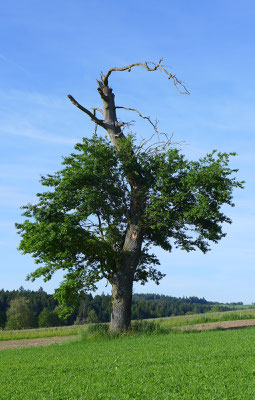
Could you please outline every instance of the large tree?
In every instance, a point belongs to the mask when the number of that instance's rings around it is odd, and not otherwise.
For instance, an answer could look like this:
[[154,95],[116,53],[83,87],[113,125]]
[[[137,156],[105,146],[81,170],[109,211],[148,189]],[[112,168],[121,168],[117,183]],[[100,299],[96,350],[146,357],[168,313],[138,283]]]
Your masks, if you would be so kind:
[[[131,317],[132,290],[134,281],[144,283],[151,279],[158,283],[164,275],[155,268],[160,264],[156,256],[150,252],[151,246],[159,246],[170,252],[174,246],[189,252],[198,248],[205,253],[209,250],[209,242],[217,242],[226,235],[222,230],[222,224],[232,222],[224,213],[221,208],[224,203],[233,206],[232,197],[233,188],[243,186],[233,175],[237,170],[229,168],[229,157],[235,153],[219,153],[215,151],[196,161],[188,161],[158,129],[157,124],[134,108],[116,106],[114,94],[109,85],[110,75],[116,71],[131,71],[133,67],[140,66],[151,72],[160,70],[165,73],[179,91],[188,93],[184,85],[173,75],[167,71],[160,60],[157,64],[136,63],[120,68],[112,68],[98,80],[98,91],[103,103],[103,108],[93,108],[92,112],[81,105],[69,94],[69,99],[76,106],[107,132],[109,140],[94,133],[91,139],[85,139],[74,147],[76,151],[64,159],[62,171],[42,178],[41,183],[50,190],[38,194],[38,204],[25,206],[23,215],[28,218],[22,223],[16,225],[22,237],[19,248],[25,253],[31,253],[39,267],[28,276],[32,280],[42,276],[46,280],[50,279],[56,270],[62,269],[66,272],[64,280],[55,294],[62,308],[62,314],[68,314],[68,310],[74,306],[78,295],[94,289],[97,282],[104,278],[112,285],[112,308],[111,331],[122,331],[129,328]],[[134,136],[124,134],[122,130],[130,124],[117,120],[116,109],[120,108],[135,112],[141,117],[147,120],[153,128],[151,140],[144,140],[141,144],[136,143]],[[102,114],[102,119],[97,118],[97,112]]]

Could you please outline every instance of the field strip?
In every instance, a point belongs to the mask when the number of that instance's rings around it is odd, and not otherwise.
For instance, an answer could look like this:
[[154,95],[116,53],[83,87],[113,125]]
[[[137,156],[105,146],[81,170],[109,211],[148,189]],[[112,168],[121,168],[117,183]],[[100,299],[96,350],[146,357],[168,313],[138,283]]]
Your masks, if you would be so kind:
[[199,324],[192,325],[188,325],[176,327],[174,327],[174,329],[181,330],[191,330],[200,331],[204,330],[221,329],[235,329],[255,326],[255,319],[245,319],[247,320],[243,320],[223,321],[215,322]]
[[[0,350],[20,348],[23,347],[29,347],[48,346],[52,344],[65,342],[65,341],[77,339],[77,335],[71,335],[67,336],[56,336],[52,337],[32,338],[28,339],[6,340],[0,340]],[[236,329],[248,327],[255,327],[255,319],[246,319],[242,320],[224,321],[213,322],[191,325],[178,326],[172,327],[172,329],[186,331],[198,331],[218,329]]]
[[12,340],[4,341],[0,341],[0,350],[11,349],[19,348],[24,347],[29,347],[48,346],[57,343],[62,343],[69,340],[74,340],[72,339],[77,338],[77,336],[60,336],[56,337],[48,337],[40,338],[26,339]]

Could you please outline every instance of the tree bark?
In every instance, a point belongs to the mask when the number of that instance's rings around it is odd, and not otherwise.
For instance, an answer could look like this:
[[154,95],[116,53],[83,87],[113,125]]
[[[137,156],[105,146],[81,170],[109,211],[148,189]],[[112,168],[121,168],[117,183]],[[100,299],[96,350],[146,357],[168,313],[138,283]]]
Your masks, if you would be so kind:
[[130,327],[131,321],[131,311],[132,299],[133,279],[133,275],[130,270],[123,273],[116,273],[111,282],[112,286],[112,311],[111,316],[110,331],[115,333],[119,333],[125,331]]
[[134,276],[141,254],[142,239],[143,237],[142,232],[138,225],[130,223],[127,229],[124,243],[119,262],[116,271],[111,280],[112,290],[112,309],[110,329],[111,332],[121,332],[126,331],[130,326],[131,320],[132,293]]

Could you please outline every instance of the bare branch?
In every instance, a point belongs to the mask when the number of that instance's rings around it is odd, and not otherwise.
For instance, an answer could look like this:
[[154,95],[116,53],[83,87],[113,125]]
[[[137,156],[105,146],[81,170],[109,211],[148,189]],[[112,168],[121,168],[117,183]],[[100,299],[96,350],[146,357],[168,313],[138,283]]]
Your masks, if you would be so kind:
[[87,109],[81,105],[69,94],[68,96],[67,96],[72,103],[78,108],[89,116],[93,122],[94,121],[97,124],[104,128],[105,128],[105,125],[103,120],[99,119],[92,113]]
[[[148,71],[150,72],[158,70],[158,69],[165,73],[165,74],[169,77],[167,78],[172,80],[178,92],[182,94],[189,94],[189,92],[185,86],[182,81],[181,81],[174,75],[167,71],[166,67],[162,65],[163,58],[162,57],[156,65],[154,62],[148,62],[140,63],[142,62],[133,63],[123,67],[119,68],[116,67],[109,69],[105,76],[101,73],[101,78],[104,85],[108,85],[108,79],[112,72],[119,71],[126,71],[126,69],[129,73],[133,67],[140,66],[144,68]],[[149,68],[149,64],[151,64],[154,66],[150,67]],[[180,87],[182,88],[180,91]]]
[[[93,114],[96,118],[96,112],[98,109],[98,111],[103,113],[101,109],[96,108],[92,108],[93,112]],[[97,132],[98,125],[96,122],[95,125],[94,133],[96,136]]]
[[[135,112],[142,118],[147,120],[152,126],[154,130],[154,131],[150,138],[146,140],[145,139],[141,142],[136,151],[135,154],[139,154],[142,149],[148,143],[153,139],[156,134],[158,138],[158,142],[155,142],[151,144],[145,149],[143,150],[148,154],[154,154],[164,150],[172,145],[178,143],[172,143],[172,139],[173,135],[169,138],[167,133],[159,131],[157,125],[158,125],[158,121],[156,119],[155,123],[152,122],[149,116],[144,116],[136,109],[125,107],[120,106],[116,106],[115,108],[128,110],[131,111]],[[126,123],[120,122],[119,125],[120,127],[124,126],[129,126],[130,124],[131,123]],[[164,136],[165,140],[161,141],[159,140],[160,136]]]
[[103,110],[97,107],[94,107],[89,109],[92,109],[93,111],[97,111],[101,113],[102,114],[103,114]]
[[157,120],[156,123],[153,123],[150,118],[149,116],[143,116],[137,109],[131,108],[120,106],[116,106],[115,109],[124,109],[130,111],[136,112],[142,119],[146,119],[153,127],[156,133],[159,134],[160,134],[160,133],[157,128]]
[[132,121],[124,122],[122,121],[118,122],[118,126],[123,130],[132,126],[135,124],[135,120],[130,120]]
[[103,232],[101,219],[99,214],[97,212],[96,216],[97,214],[98,222],[98,226],[100,234],[101,239],[104,240],[104,234]]

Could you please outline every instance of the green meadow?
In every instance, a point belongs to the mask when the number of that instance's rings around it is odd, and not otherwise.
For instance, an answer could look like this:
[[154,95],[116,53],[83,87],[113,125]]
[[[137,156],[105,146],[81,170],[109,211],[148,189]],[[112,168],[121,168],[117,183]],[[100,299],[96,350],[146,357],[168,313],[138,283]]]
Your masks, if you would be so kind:
[[168,400],[172,399],[217,400],[255,399],[255,328],[249,328],[240,330],[192,332],[188,333],[178,331],[165,334],[124,336],[116,339],[104,338],[93,339],[85,338],[66,343],[45,347],[16,349],[0,351],[0,399],[41,400],[95,399],[110,400]]

